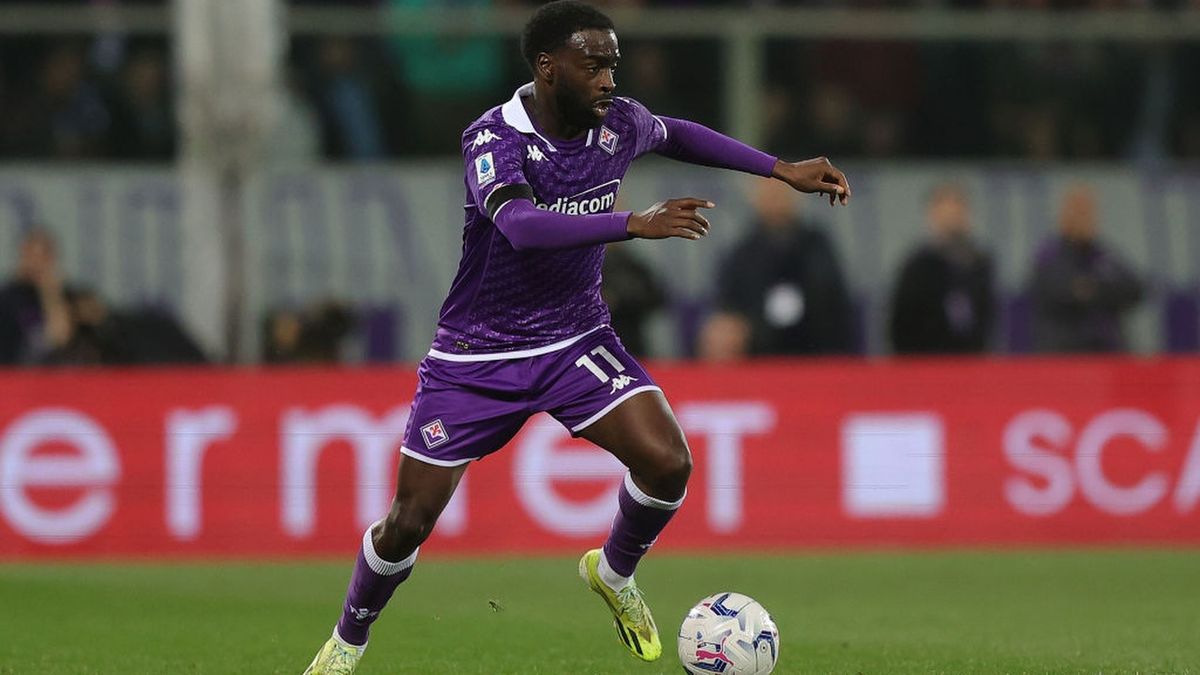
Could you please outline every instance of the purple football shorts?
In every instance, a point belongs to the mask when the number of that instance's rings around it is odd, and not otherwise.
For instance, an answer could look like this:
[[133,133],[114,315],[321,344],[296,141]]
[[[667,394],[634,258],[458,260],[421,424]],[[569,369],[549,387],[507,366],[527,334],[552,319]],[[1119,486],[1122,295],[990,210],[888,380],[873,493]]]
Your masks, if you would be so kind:
[[626,399],[646,390],[661,391],[643,367],[625,351],[614,331],[606,325],[565,342],[543,348],[510,353],[504,359],[482,360],[495,355],[456,355],[431,352],[418,366],[418,385],[404,437],[402,452],[419,460],[442,466],[460,465],[495,452],[512,439],[531,415],[546,411],[575,435],[596,421]]

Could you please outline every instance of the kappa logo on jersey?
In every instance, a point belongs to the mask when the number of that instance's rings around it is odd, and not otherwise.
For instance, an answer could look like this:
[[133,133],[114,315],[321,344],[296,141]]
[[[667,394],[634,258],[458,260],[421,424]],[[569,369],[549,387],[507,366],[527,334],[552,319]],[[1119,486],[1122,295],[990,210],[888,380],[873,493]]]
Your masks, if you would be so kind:
[[610,155],[615,153],[619,135],[615,133],[603,125],[600,130],[598,143],[599,147],[609,153]]
[[500,140],[500,137],[495,134],[489,129],[485,129],[477,134],[472,142],[472,148],[478,148],[494,140]]
[[361,621],[373,616],[378,616],[379,611],[368,609],[370,608],[360,608],[350,607],[352,613],[357,620]]
[[620,185],[620,179],[616,179],[583,191],[569,197],[560,197],[550,204],[535,201],[535,205],[539,209],[570,215],[586,215],[607,212],[613,208]]
[[441,420],[437,419],[421,427],[420,430],[424,439],[427,448],[432,449],[450,440],[449,436]]
[[612,378],[611,383],[612,388],[610,392],[610,395],[620,391],[633,382],[639,381],[637,380],[639,379],[625,374]]
[[527,156],[529,160],[539,162],[545,159],[544,153],[536,145],[527,145]]
[[475,159],[475,166],[477,177],[477,182],[480,187],[487,185],[496,179],[496,169],[494,163],[492,152],[487,152]]

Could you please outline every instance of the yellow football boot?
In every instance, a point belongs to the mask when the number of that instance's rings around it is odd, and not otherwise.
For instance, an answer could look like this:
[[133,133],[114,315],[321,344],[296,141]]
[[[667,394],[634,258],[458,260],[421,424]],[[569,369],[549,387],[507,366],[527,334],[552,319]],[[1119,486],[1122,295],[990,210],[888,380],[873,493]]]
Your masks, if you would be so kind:
[[594,549],[586,553],[579,562],[579,574],[592,590],[603,598],[614,618],[614,623],[622,643],[636,656],[645,661],[654,661],[661,657],[662,649],[656,625],[642,593],[633,580],[620,591],[614,591],[604,583],[599,574],[598,567],[602,549]]
[[351,675],[355,670],[365,650],[365,647],[357,647],[343,643],[332,636],[322,647],[306,670],[303,671],[303,675]]

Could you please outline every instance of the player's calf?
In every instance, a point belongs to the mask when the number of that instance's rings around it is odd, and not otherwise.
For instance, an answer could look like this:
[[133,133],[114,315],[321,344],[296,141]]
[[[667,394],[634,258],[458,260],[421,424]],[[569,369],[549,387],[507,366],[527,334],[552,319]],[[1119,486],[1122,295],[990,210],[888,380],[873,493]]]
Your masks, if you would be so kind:
[[377,531],[374,541],[375,547],[381,556],[390,560],[401,560],[412,554],[428,537],[436,523],[441,511],[421,507],[394,500],[387,516],[377,524]]
[[619,510],[614,520],[608,539],[604,545],[599,567],[600,577],[615,590],[619,590],[629,583],[640,560],[648,551],[684,501],[684,494],[673,500],[665,500],[652,496],[637,486],[631,475],[627,474],[618,491]]
[[[366,646],[370,627],[384,608],[398,586],[409,577],[416,560],[418,548],[432,530],[437,518],[449,500],[463,469],[449,469],[419,462],[402,460],[397,482],[397,492],[387,516],[367,529],[363,536],[341,614],[335,628],[333,641],[326,646],[314,661],[314,672],[350,673],[362,654],[361,648]],[[323,659],[349,664],[350,670],[326,667]]]
[[417,557],[417,550],[412,550],[408,556],[399,559],[380,554],[372,534],[382,526],[378,523],[365,532],[344,602],[343,611],[336,627],[336,635],[347,644],[360,647],[366,644],[370,626],[376,620],[398,586],[410,576]]

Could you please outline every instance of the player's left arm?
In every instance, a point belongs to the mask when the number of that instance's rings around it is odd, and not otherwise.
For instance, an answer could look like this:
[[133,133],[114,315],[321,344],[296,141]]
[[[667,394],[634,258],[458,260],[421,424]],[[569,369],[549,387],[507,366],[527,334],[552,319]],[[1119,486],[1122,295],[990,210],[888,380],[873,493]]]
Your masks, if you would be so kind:
[[655,125],[648,129],[652,137],[647,144],[647,149],[667,157],[695,164],[736,170],[781,180],[800,192],[821,194],[829,197],[831,205],[836,203],[847,204],[852,193],[844,173],[835,167],[824,156],[797,162],[784,161],[697,123],[663,116],[652,116]]

